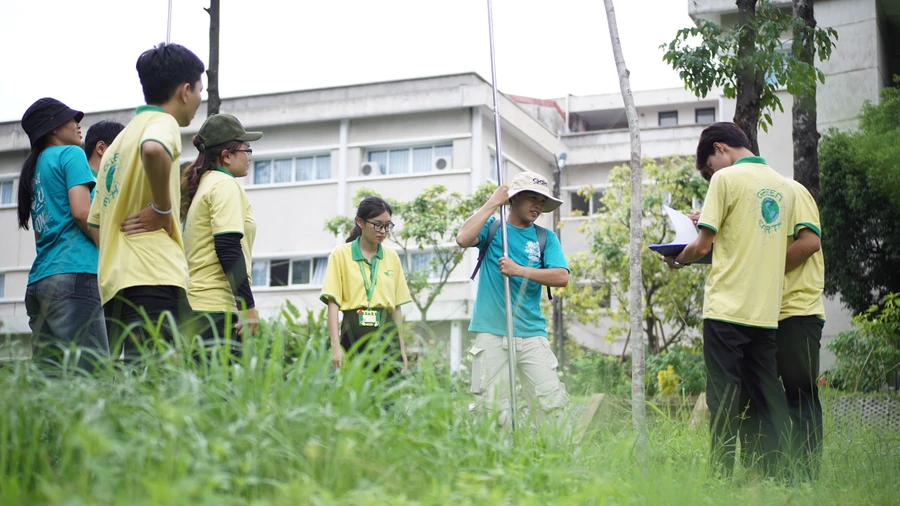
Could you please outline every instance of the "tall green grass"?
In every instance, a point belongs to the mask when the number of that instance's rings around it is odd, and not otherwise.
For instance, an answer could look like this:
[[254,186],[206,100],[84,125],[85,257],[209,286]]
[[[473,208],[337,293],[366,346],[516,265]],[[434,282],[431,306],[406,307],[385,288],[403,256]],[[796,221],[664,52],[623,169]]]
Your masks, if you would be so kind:
[[472,418],[466,409],[471,397],[425,356],[414,370],[390,379],[371,371],[382,350],[348,360],[339,373],[330,368],[330,353],[319,330],[298,334],[296,326],[270,325],[250,344],[235,365],[221,348],[195,362],[189,342],[154,350],[138,368],[109,363],[95,378],[66,371],[62,377],[50,377],[27,362],[8,364],[0,373],[0,505],[45,504],[222,504],[742,504],[896,504],[900,491],[900,436],[859,430],[826,435],[822,474],[816,482],[793,486],[747,478],[719,480],[707,474],[707,436],[704,429],[689,429],[683,421],[658,417],[650,424],[651,464],[645,474],[634,467],[627,412],[620,412],[577,444],[566,437],[566,429],[549,427],[534,431],[524,422],[513,437],[497,428],[491,417]]

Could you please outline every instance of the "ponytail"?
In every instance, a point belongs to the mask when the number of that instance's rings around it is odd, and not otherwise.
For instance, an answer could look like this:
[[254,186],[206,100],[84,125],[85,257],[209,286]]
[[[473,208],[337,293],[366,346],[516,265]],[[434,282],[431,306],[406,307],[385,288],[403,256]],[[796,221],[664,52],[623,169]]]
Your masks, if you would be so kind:
[[19,229],[29,230],[29,220],[31,216],[31,209],[33,200],[35,171],[38,158],[48,145],[48,137],[45,135],[37,140],[34,144],[31,151],[22,166],[19,181],[17,214]]
[[352,242],[361,236],[362,232],[361,227],[357,224],[356,223],[348,236],[346,240],[347,243]]
[[182,221],[186,220],[187,213],[195,196],[202,178],[208,171],[213,170],[218,163],[222,151],[234,152],[242,147],[242,141],[230,141],[215,146],[207,147],[200,135],[194,135],[192,142],[199,152],[197,158],[189,164],[182,174],[181,183],[182,188],[181,197],[181,217]]

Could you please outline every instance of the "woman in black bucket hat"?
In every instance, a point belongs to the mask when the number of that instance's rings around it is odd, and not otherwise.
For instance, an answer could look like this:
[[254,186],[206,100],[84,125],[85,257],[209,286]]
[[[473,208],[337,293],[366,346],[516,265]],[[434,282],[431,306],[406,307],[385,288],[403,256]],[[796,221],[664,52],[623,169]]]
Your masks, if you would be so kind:
[[[110,354],[97,282],[97,230],[87,226],[90,203],[90,192],[96,183],[81,145],[82,136],[80,122],[84,115],[53,98],[42,98],[30,106],[23,116],[21,124],[29,138],[32,149],[22,166],[18,192],[18,225],[27,231],[30,221],[34,230],[36,256],[29,273],[25,302],[32,334],[33,360],[42,365],[61,365],[68,363],[91,372],[99,361]],[[71,349],[75,355],[66,355]]]

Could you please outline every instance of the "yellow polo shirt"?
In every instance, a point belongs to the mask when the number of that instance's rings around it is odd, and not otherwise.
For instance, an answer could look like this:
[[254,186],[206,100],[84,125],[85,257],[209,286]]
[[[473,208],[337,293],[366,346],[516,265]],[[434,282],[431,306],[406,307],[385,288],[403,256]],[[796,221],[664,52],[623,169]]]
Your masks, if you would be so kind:
[[[371,264],[362,254],[357,240],[337,247],[330,254],[320,298],[326,305],[332,299],[343,311],[364,308],[382,308],[392,311],[396,307],[412,301],[398,254],[393,249],[385,249],[380,244]],[[371,301],[367,301],[366,290],[362,272],[371,277],[376,258],[378,260],[375,285]]]
[[203,175],[185,219],[183,236],[190,277],[188,295],[191,307],[196,311],[221,312],[233,312],[237,310],[235,298],[215,250],[214,237],[221,234],[237,233],[242,235],[241,244],[249,279],[252,260],[251,254],[256,231],[256,224],[249,199],[243,188],[230,173],[219,166]]
[[[178,225],[181,221],[179,205],[181,186],[180,181],[179,158],[182,151],[181,132],[176,119],[157,106],[146,105],[137,108],[136,115],[115,139],[103,156],[88,220],[89,225],[100,228],[98,277],[101,300],[104,305],[123,289],[135,286],[175,286],[187,290],[188,284],[187,264],[183,251],[181,230]],[[128,236],[119,230],[125,218],[142,210],[152,201],[152,195],[141,157],[142,146],[148,142],[156,142],[164,147],[173,160],[169,178],[169,190],[173,204],[173,232],[170,238],[164,229]]]
[[712,178],[698,225],[712,230],[716,235],[711,268],[705,286],[703,318],[717,320],[751,327],[776,328],[783,294],[785,259],[788,234],[793,235],[794,191],[786,179],[768,166],[761,157],[744,157],[731,166],[717,171]]
[[[783,299],[779,316],[779,321],[795,316],[815,316],[824,321],[825,313],[822,297],[824,286],[824,257],[821,249],[799,266],[785,274]],[[795,195],[795,206],[792,231],[795,235],[788,238],[788,246],[793,243],[797,233],[803,228],[807,228],[821,237],[821,228],[818,208],[815,201],[807,189],[797,181],[788,178],[789,185],[793,188]]]

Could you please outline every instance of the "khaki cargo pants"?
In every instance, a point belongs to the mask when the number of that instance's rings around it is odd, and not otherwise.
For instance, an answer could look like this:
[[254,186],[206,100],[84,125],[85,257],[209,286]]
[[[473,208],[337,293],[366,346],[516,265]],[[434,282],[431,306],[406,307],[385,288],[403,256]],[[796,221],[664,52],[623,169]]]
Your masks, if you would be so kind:
[[[516,370],[532,415],[538,424],[550,419],[556,421],[560,419],[568,402],[568,395],[564,385],[557,375],[558,362],[546,337],[515,338],[516,349]],[[507,337],[484,333],[478,333],[470,353],[473,357],[471,384],[470,390],[476,397],[476,401],[470,407],[470,411],[479,412],[486,408],[500,410],[499,423],[504,426],[509,423],[509,378]]]

